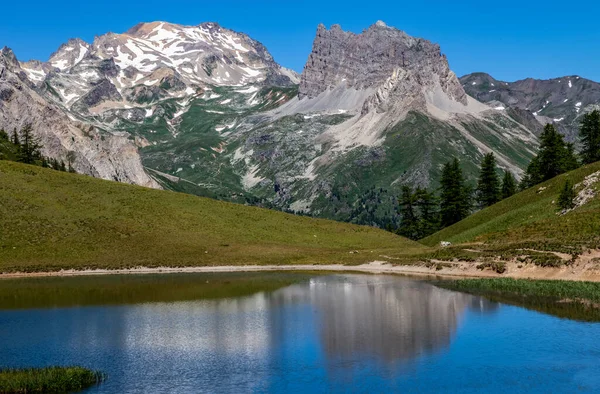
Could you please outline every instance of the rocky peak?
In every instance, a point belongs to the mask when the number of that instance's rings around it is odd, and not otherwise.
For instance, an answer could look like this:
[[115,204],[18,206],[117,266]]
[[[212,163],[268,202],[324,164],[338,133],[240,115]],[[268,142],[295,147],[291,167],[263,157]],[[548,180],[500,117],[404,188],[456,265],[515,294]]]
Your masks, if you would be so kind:
[[79,38],[73,38],[75,39],[70,39],[65,43],[60,46],[58,50],[51,55],[48,62],[54,67],[62,71],[71,68],[83,60],[90,50],[90,45]]
[[529,78],[513,82],[500,81],[485,73],[475,73],[463,76],[460,80],[469,95],[494,107],[502,106],[527,111],[538,119],[542,123],[554,123],[562,133],[566,135],[568,140],[576,141],[581,116],[591,110],[600,100],[600,84],[595,82],[575,75],[545,80]]
[[[319,25],[312,51],[303,71],[299,92],[299,98],[313,98],[327,90],[342,86],[359,90],[377,89],[384,84],[393,76],[403,75],[412,76],[427,90],[439,85],[446,95],[464,105],[467,105],[467,96],[455,75],[450,70],[446,57],[442,54],[438,45],[423,39],[412,37],[400,30],[389,27],[382,22],[378,22],[359,34],[343,31],[339,25],[333,25],[328,31],[324,25]],[[398,69],[406,71],[400,73]]]
[[1,57],[0,58],[0,62],[1,62],[7,67],[12,70],[16,69],[20,67],[19,63],[13,51],[9,48],[5,46],[0,52]]

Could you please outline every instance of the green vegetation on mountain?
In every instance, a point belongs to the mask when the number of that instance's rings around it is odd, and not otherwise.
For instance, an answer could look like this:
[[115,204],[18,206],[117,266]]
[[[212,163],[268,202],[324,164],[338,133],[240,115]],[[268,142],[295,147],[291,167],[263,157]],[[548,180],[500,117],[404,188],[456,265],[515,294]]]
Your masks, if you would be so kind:
[[501,199],[505,199],[515,194],[517,190],[517,184],[514,175],[509,171],[504,171],[504,176],[502,180],[501,193]]
[[527,168],[526,172],[521,184],[523,188],[531,187],[535,185],[553,178],[558,175],[577,168],[580,165],[575,154],[573,144],[565,142],[563,135],[559,133],[552,124],[547,124],[540,138],[541,143],[538,155],[534,157]]
[[[506,249],[530,248],[578,253],[587,248],[600,248],[600,199],[596,196],[600,189],[600,183],[595,175],[600,169],[600,161],[559,176],[528,189],[472,215],[465,219],[422,240],[425,245],[435,245],[442,241],[448,241],[454,243],[481,243]],[[591,195],[596,195],[585,204],[563,215],[557,213],[559,196],[567,180],[576,185],[575,192],[579,192],[586,186],[580,183],[588,176],[588,190]]]
[[582,148],[581,153],[582,160],[584,164],[589,164],[600,160],[600,111],[596,110],[584,115],[581,123],[580,132],[580,137]]
[[381,254],[389,252],[404,255],[425,250],[420,244],[378,229],[316,219],[207,199],[185,194],[143,188],[6,161],[0,162],[0,271],[48,271],[72,268],[121,268],[134,267],[236,265],[240,264],[343,263],[362,263],[374,260]]
[[37,138],[32,135],[32,127],[28,124],[23,127],[19,132],[15,129],[11,135],[0,129],[0,160],[6,160],[19,162],[27,164],[36,165],[61,171],[65,171],[74,172],[69,161],[68,169],[64,162],[44,157],[41,153],[42,146]]
[[18,369],[0,369],[0,393],[12,394],[23,393],[65,393],[79,391],[90,387],[101,382],[105,378],[102,373],[89,370],[85,368],[74,366],[76,367],[54,367],[40,368]]
[[402,218],[397,233],[410,239],[418,240],[432,234],[439,229],[440,225],[439,203],[435,193],[431,192],[426,189],[420,188],[414,190],[408,186],[403,186],[402,193],[399,202],[399,213]]
[[440,202],[441,224],[444,227],[451,225],[460,221],[469,215],[472,205],[471,199],[472,195],[472,190],[466,183],[458,159],[455,158],[444,165],[442,172],[440,184]]
[[490,153],[485,155],[481,164],[481,168],[476,193],[477,201],[480,207],[484,208],[492,205],[496,203],[500,200],[500,182],[498,178],[496,163],[494,153]]
[[571,181],[567,179],[560,193],[558,201],[558,205],[559,209],[563,210],[567,210],[575,208],[575,204],[574,200],[576,195],[573,185]]

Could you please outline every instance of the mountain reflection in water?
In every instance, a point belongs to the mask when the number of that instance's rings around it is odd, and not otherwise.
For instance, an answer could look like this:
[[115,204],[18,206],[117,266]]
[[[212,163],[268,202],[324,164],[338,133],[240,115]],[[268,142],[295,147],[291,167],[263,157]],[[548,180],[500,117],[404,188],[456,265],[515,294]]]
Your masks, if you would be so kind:
[[491,302],[479,297],[444,290],[423,282],[388,276],[362,275],[339,275],[334,277],[318,277],[310,280],[309,286],[293,286],[277,292],[272,296],[311,302],[318,312],[318,324],[322,346],[328,357],[338,359],[373,357],[385,363],[391,363],[404,359],[411,359],[423,353],[430,353],[448,346],[466,308],[490,312],[498,309],[498,304]]
[[[166,392],[177,386],[178,392],[198,392],[198,388],[212,388],[220,392],[247,392],[284,391],[290,387],[335,391],[348,385],[369,384],[359,376],[381,376],[400,373],[395,367],[447,349],[468,309],[485,312],[499,311],[498,305],[473,296],[440,289],[424,282],[383,275],[333,275],[314,277],[307,281],[270,292],[260,292],[250,296],[204,300],[173,301],[104,306],[87,306],[9,310],[0,310],[0,350],[3,364],[15,367],[58,364],[78,364],[105,371],[110,378],[91,393],[138,392],[142,386],[153,392]],[[378,381],[382,388],[389,383]]]

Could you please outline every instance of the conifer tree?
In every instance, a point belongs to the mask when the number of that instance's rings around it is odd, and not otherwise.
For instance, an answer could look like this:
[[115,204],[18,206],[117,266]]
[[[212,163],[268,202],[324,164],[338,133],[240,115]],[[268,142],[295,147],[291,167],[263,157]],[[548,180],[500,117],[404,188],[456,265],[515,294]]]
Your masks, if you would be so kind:
[[0,141],[9,141],[9,137],[7,133],[2,129],[0,129]]
[[483,208],[491,206],[500,200],[500,184],[496,170],[496,161],[493,153],[489,153],[484,156],[481,165],[480,174],[478,184],[476,191],[478,204]]
[[454,158],[453,160],[445,164],[442,171],[441,181],[440,206],[441,223],[442,227],[447,227],[463,219],[469,215],[471,208],[471,189],[466,185],[458,159]]
[[552,124],[545,125],[544,131],[540,137],[540,150],[538,154],[532,161],[528,167],[522,185],[523,188],[529,187],[552,178],[565,172],[575,169],[579,167],[579,163],[575,154],[573,145],[565,142],[563,137]]
[[412,190],[409,186],[403,186],[399,202],[400,210],[399,208],[400,218],[400,225],[397,233],[410,239],[418,239],[418,220],[415,210],[415,203],[416,201],[415,196]]
[[398,202],[400,207],[399,212],[401,218],[399,227],[397,233],[411,239],[416,240],[423,238],[436,232],[439,228],[439,218],[438,203],[434,194],[423,188],[418,188],[414,190],[408,186],[404,186]]
[[28,124],[21,130],[22,142],[19,154],[19,161],[28,164],[33,164],[42,157],[40,151],[41,146],[38,141],[33,135],[33,130],[32,125]]
[[505,170],[504,175],[502,182],[501,193],[501,198],[504,199],[510,197],[516,193],[516,181],[514,177],[511,172]]
[[417,188],[416,193],[415,191],[416,205],[419,210],[419,239],[426,237],[438,231],[440,226],[439,203],[437,198],[434,193],[422,188]]
[[600,110],[595,110],[583,116],[579,133],[582,146],[581,157],[584,164],[589,164],[600,160]]
[[574,188],[570,180],[567,180],[564,185],[559,196],[558,205],[560,210],[564,210],[573,209],[575,206],[574,200],[576,196]]

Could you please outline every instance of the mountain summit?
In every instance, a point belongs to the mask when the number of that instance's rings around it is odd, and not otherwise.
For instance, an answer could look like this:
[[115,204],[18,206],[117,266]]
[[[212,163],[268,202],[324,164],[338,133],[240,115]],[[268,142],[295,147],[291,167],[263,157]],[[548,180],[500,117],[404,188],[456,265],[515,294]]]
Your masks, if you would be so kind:
[[[378,22],[358,34],[345,31],[338,25],[317,28],[313,46],[301,76],[280,66],[262,44],[243,34],[210,22],[190,27],[164,22],[140,23],[124,33],[99,35],[91,45],[75,38],[62,45],[47,62],[12,62],[21,83],[61,114],[62,123],[98,131],[86,143],[64,149],[88,153],[102,141],[126,141],[144,165],[126,177],[110,177],[78,164],[78,171],[115,180],[152,179],[165,188],[365,224],[387,225],[382,221],[395,216],[396,196],[403,184],[436,187],[442,165],[453,156],[460,157],[466,176],[474,178],[483,155],[494,151],[500,166],[518,176],[535,152],[538,141],[528,122],[537,123],[533,115],[481,103],[470,96],[451,69],[439,45]],[[1,105],[2,127],[10,129],[18,124],[16,112],[4,113]],[[367,200],[383,201],[376,212],[367,212],[361,207]],[[121,168],[118,161],[112,160],[118,174],[131,172],[133,165]],[[68,136],[59,143],[66,146]]]

